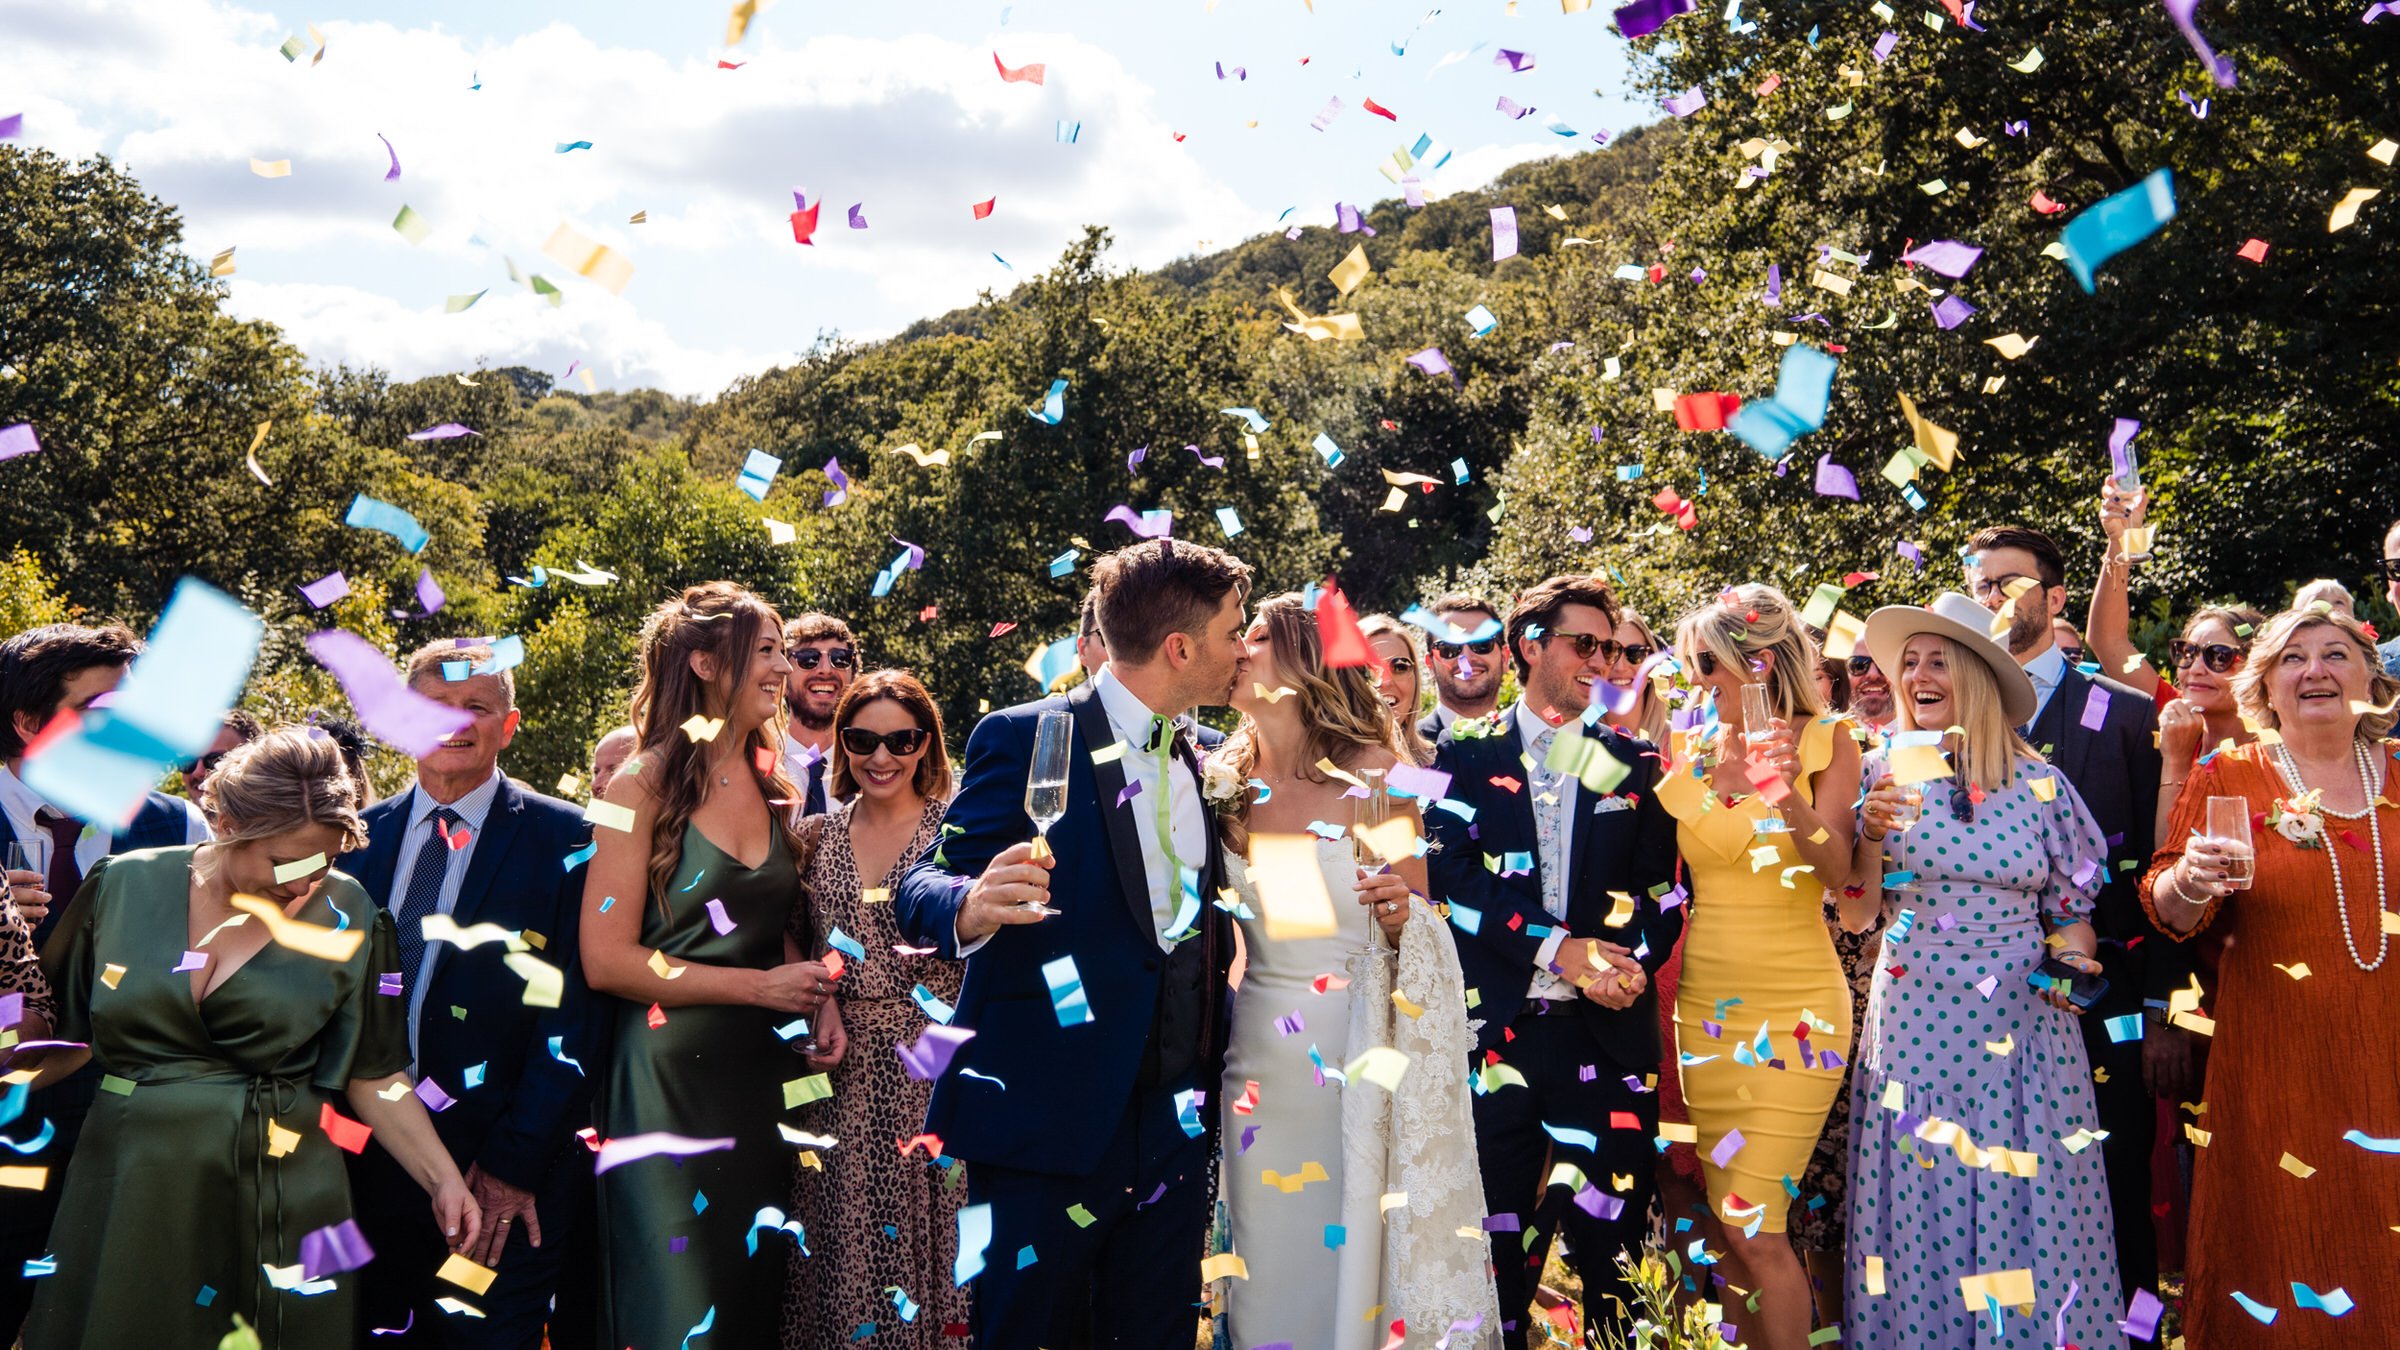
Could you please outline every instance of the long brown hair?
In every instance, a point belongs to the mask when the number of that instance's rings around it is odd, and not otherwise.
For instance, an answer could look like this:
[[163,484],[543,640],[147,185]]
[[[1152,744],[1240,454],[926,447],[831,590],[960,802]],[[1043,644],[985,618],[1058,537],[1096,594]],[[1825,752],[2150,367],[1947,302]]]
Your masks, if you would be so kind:
[[847,798],[857,790],[850,752],[842,745],[841,735],[867,706],[879,700],[893,702],[910,715],[918,729],[926,733],[928,742],[912,778],[912,788],[920,797],[943,802],[950,797],[951,781],[948,757],[938,708],[922,683],[906,670],[884,669],[859,677],[846,689],[834,712],[832,749],[827,784],[830,794]]
[[1426,658],[1414,631],[1392,616],[1378,613],[1364,617],[1359,624],[1371,647],[1374,639],[1388,634],[1398,636],[1413,663],[1410,679],[1412,698],[1394,712],[1395,731],[1402,749],[1402,759],[1416,766],[1431,764],[1435,750],[1423,737],[1418,726],[1425,682]]
[[[658,802],[649,865],[650,892],[662,902],[680,862],[685,828],[710,789],[709,750],[682,729],[691,718],[724,719],[748,676],[752,650],[763,632],[781,636],[780,620],[762,598],[731,582],[718,581],[695,586],[657,608],[643,625],[640,642],[641,677],[630,702],[630,720],[637,734],[637,753]],[[752,730],[740,750],[768,803],[791,802],[798,792],[782,771],[780,749],[771,723]],[[791,857],[798,859],[800,840],[790,812],[769,809]],[[690,658],[697,652],[711,655],[718,673],[713,682],[700,679]]]
[[[1412,763],[1399,736],[1393,711],[1385,704],[1369,667],[1327,667],[1316,617],[1299,593],[1287,593],[1265,600],[1258,609],[1279,676],[1292,687],[1305,733],[1294,776],[1312,782],[1332,781],[1315,767],[1321,759],[1347,770],[1370,748],[1385,750],[1402,762]],[[1220,748],[1219,757],[1245,780],[1252,776],[1258,757],[1255,724],[1246,718]],[[1228,817],[1227,841],[1236,851],[1246,853],[1249,793],[1239,794]]]

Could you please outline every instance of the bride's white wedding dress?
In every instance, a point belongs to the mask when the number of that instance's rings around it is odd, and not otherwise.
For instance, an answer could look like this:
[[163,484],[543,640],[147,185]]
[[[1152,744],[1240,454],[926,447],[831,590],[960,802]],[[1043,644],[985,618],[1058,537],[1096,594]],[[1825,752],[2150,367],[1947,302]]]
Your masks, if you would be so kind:
[[[1228,1208],[1233,1252],[1244,1259],[1248,1278],[1231,1281],[1228,1327],[1238,1350],[1287,1341],[1297,1350],[1377,1350],[1395,1320],[1404,1320],[1412,1343],[1462,1327],[1447,1343],[1456,1350],[1499,1345],[1499,1326],[1466,1078],[1472,1049],[1460,969],[1446,924],[1419,900],[1395,952],[1357,950],[1380,940],[1370,913],[1355,901],[1355,873],[1348,841],[1319,841],[1318,857],[1341,929],[1334,937],[1269,941],[1245,861],[1228,853],[1228,878],[1239,900],[1247,966],[1236,996],[1223,1090],[1224,1163],[1221,1186]],[[1396,1091],[1341,1080],[1342,1069],[1375,1045],[1398,1049],[1409,1061]],[[1313,983],[1326,974],[1336,977],[1320,995]]]

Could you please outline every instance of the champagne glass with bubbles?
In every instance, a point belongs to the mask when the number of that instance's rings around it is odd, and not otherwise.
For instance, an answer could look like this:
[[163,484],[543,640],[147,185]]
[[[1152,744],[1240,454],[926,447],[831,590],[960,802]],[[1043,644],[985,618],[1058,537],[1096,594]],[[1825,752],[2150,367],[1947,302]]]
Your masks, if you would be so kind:
[[[1069,760],[1072,741],[1072,716],[1065,710],[1044,711],[1038,720],[1025,797],[1025,809],[1041,840],[1040,851],[1048,852],[1047,831],[1065,814]],[[1050,916],[1060,911],[1039,902],[1028,902],[1027,908]]]
[[[1366,788],[1364,797],[1355,799],[1350,839],[1354,861],[1360,880],[1386,870],[1386,860],[1375,852],[1367,838],[1391,820],[1391,803],[1384,770],[1369,768],[1359,774]],[[1366,943],[1352,949],[1353,954],[1373,954],[1385,950],[1381,926],[1370,918]]]

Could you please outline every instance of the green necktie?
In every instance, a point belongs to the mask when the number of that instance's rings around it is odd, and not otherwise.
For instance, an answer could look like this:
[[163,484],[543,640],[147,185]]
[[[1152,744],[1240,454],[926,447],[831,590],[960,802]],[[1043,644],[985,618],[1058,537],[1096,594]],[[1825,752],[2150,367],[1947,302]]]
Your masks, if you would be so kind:
[[1169,867],[1171,888],[1184,871],[1184,865],[1175,847],[1172,835],[1171,777],[1176,765],[1176,757],[1173,753],[1174,725],[1170,719],[1152,714],[1148,749],[1156,756],[1159,776],[1154,815],[1156,837],[1163,856]]

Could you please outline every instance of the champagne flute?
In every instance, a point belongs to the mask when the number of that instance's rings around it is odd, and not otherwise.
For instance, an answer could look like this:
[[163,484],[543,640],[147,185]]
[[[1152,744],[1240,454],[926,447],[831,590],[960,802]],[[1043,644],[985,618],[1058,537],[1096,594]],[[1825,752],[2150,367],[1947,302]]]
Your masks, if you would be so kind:
[[[1386,861],[1374,851],[1366,836],[1377,831],[1391,820],[1391,801],[1386,787],[1384,770],[1370,768],[1361,772],[1367,795],[1354,801],[1350,839],[1353,857],[1360,881],[1386,870]],[[1373,954],[1384,950],[1381,926],[1370,912],[1366,943],[1351,949],[1353,954]]]
[[[1761,680],[1743,684],[1741,691],[1741,705],[1744,750],[1753,753],[1772,735],[1772,708],[1767,685]],[[1770,804],[1766,818],[1780,822],[1781,816]]]
[[[1024,810],[1037,829],[1037,856],[1048,854],[1047,830],[1065,815],[1069,761],[1073,729],[1071,714],[1064,710],[1045,711],[1039,717],[1027,783]],[[1059,914],[1057,909],[1037,901],[1027,903],[1024,908],[1047,915]]]
[[2250,831],[2250,811],[2248,798],[2212,795],[2207,802],[2206,834],[2222,847],[2227,855],[2227,881],[2233,890],[2248,890],[2254,879],[2255,850]]
[[[32,839],[12,841],[5,846],[5,870],[31,872],[46,879],[48,876],[52,842],[46,835]],[[53,896],[51,902],[53,909],[62,907],[70,897]],[[14,890],[0,877],[0,895]],[[13,908],[13,894],[10,899]]]

